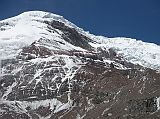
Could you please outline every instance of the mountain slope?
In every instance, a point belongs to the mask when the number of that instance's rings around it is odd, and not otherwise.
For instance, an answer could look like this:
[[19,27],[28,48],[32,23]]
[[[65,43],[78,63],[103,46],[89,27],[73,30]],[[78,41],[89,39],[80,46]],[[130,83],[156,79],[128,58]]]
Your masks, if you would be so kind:
[[159,115],[160,104],[159,106],[160,96],[159,88],[160,84],[159,75],[160,65],[160,46],[128,38],[108,38],[94,35],[84,31],[80,28],[65,19],[61,16],[50,13],[39,11],[29,11],[21,14],[15,17],[0,21],[0,58],[1,64],[0,85],[0,119],[53,119],[97,119],[99,118],[104,119],[108,118],[115,119],[128,119],[132,118],[139,119],[146,119],[159,118],[160,114]]
[[[159,69],[160,67],[160,60],[159,62],[160,56],[160,46],[150,43],[145,43],[141,41],[136,41],[135,39],[125,38],[108,38],[99,36],[95,36],[84,31],[61,16],[50,13],[38,11],[29,11],[31,12],[26,12],[22,14],[15,17],[4,20],[0,22],[0,27],[1,30],[0,35],[1,42],[0,49],[2,50],[1,54],[1,58],[9,55],[10,53],[13,58],[12,54],[17,53],[19,49],[24,48],[22,47],[27,46],[35,41],[39,40],[41,38],[48,39],[52,40],[53,38],[56,43],[52,43],[52,46],[53,45],[59,45],[59,48],[66,50],[77,49],[79,49],[78,48],[72,45],[66,43],[65,45],[61,44],[58,43],[60,42],[65,43],[64,39],[61,35],[65,32],[60,30],[63,30],[61,29],[56,28],[56,26],[65,24],[67,27],[75,29],[78,32],[91,39],[94,39],[95,42],[92,45],[96,47],[104,47],[107,49],[114,47],[117,50],[118,54],[122,55],[127,60],[133,63],[137,63],[146,67],[149,67],[155,69]],[[53,25],[54,29],[53,31],[51,24],[55,24],[54,27]],[[54,21],[58,21],[59,22],[51,23]],[[62,23],[63,24],[58,24],[58,23]],[[56,50],[56,46],[54,47]],[[25,30],[24,28],[25,25]],[[3,47],[5,46],[6,48]]]

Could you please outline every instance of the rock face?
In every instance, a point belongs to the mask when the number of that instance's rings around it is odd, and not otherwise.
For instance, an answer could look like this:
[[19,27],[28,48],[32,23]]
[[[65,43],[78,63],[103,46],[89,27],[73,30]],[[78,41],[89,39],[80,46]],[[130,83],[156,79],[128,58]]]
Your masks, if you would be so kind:
[[[37,32],[33,31],[37,38],[36,40],[31,39],[34,37],[25,36],[17,37],[18,41],[8,36],[1,38],[0,43],[7,44],[7,47],[0,45],[1,60],[1,64],[2,72],[0,76],[0,119],[79,119],[160,119],[160,78],[159,80],[160,75],[158,65],[155,66],[151,65],[149,61],[137,63],[133,62],[128,58],[136,59],[136,56],[128,56],[115,47],[104,46],[107,45],[106,41],[96,37],[91,36],[61,17],[50,13],[40,12],[28,12],[16,17],[1,22],[0,27],[1,31],[0,34],[6,34],[8,30],[16,29],[19,22],[22,18],[29,19],[32,21],[26,23],[33,23],[33,25],[39,24],[36,28],[37,31],[39,27],[42,31]],[[153,54],[155,59],[160,55]],[[24,38],[28,42],[20,41]],[[11,41],[7,41],[3,39],[11,39]],[[19,35],[26,34],[20,32]],[[159,50],[160,46],[156,46]],[[139,43],[137,40],[135,43]],[[15,44],[10,44],[9,42],[13,43]]]

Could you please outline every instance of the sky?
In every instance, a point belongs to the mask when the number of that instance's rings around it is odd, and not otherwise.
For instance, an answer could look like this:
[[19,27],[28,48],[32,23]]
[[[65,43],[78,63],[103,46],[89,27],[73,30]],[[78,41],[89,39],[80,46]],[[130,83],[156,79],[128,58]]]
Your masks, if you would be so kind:
[[86,31],[88,31],[93,34],[98,35],[102,35],[108,37],[126,37],[133,38],[147,42],[155,43],[160,45],[160,0],[0,0],[0,20],[6,19],[6,18],[15,16],[23,12],[37,10],[50,12],[61,15],[73,23],[82,28]]

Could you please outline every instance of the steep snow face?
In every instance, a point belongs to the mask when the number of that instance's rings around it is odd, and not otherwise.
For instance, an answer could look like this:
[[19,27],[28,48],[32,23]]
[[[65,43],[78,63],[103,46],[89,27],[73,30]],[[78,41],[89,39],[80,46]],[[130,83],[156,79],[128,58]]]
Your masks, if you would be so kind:
[[[45,39],[49,39],[53,42],[52,45],[54,45],[60,49],[69,50],[75,49],[82,50],[82,48],[79,48],[72,45],[64,41],[62,37],[60,36],[63,34],[60,30],[56,29],[53,30],[57,31],[53,33],[49,32],[48,27],[48,25],[43,21],[47,21],[50,22],[54,20],[57,21],[64,23],[67,26],[73,28],[73,27],[76,28],[76,26],[70,22],[65,19],[61,16],[50,13],[38,11],[29,11],[31,12],[26,12],[19,15],[15,17],[0,21],[0,59],[5,58],[12,58],[24,47],[29,45],[35,41],[39,40],[41,38]],[[59,41],[64,44],[62,44],[58,43],[60,44],[55,43],[53,43],[57,41]]]
[[100,36],[96,36],[84,31],[84,30],[78,27],[61,16],[54,14],[46,12],[38,11],[30,11],[21,14],[15,17],[0,21],[0,59],[8,58],[12,58],[21,51],[22,48],[29,45],[34,42],[40,39],[40,38],[44,39],[48,39],[51,41],[49,42],[44,41],[44,45],[53,50],[60,50],[58,49],[65,50],[79,50],[83,51],[85,50],[77,46],[75,46],[65,41],[62,37],[63,32],[62,31],[58,29],[53,29],[57,32],[50,32],[49,33],[48,26],[44,21],[46,21],[50,22],[54,20],[63,23],[70,28],[73,28],[81,34],[82,34],[91,39],[93,39],[93,42],[89,44],[96,49],[98,47],[105,48],[104,50],[111,48],[115,49],[116,52],[126,60],[135,64],[143,65],[143,66],[155,69],[160,69],[160,46],[153,44],[144,42],[129,38],[109,38]]
[[98,48],[96,47],[101,47],[107,49],[112,48],[116,51],[118,55],[124,57],[125,59],[126,60],[134,64],[138,64],[143,66],[158,70],[160,69],[160,46],[157,45],[152,43],[146,43],[139,40],[128,38],[119,37],[115,38],[108,38],[100,36],[91,36],[93,40],[97,43],[90,43],[93,47]]

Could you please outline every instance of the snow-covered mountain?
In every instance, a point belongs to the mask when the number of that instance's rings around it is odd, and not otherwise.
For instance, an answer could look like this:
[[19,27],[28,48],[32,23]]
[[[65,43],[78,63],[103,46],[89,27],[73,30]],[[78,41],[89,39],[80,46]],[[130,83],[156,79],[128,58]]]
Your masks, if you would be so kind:
[[[53,39],[51,44],[56,46],[51,46],[52,50],[53,49],[74,50],[72,49],[81,50],[81,51],[85,49],[83,49],[67,43],[61,36],[62,32],[58,29],[54,29],[55,31],[54,33],[50,32],[51,28],[49,28],[47,23],[45,22],[52,22],[53,20],[58,21],[65,24],[67,26],[71,28],[73,28],[80,33],[91,39],[93,39],[93,41],[91,41],[90,45],[96,48],[99,47],[106,48],[104,49],[114,48],[119,55],[121,55],[128,61],[142,65],[149,68],[158,69],[160,68],[160,46],[157,45],[152,43],[146,43],[139,40],[128,38],[119,37],[115,38],[109,38],[101,36],[96,36],[87,32],[68,21],[61,16],[51,13],[44,12],[40,11],[29,11],[31,12],[26,12],[19,15],[15,17],[0,21],[0,53],[0,57],[3,58],[7,56],[8,57],[12,57],[16,55],[23,47],[27,46],[41,38],[44,39]],[[58,42],[61,42],[65,44],[66,45],[64,45]]]
[[[61,36],[61,34],[63,34],[60,30],[56,29],[53,29],[56,31],[52,32],[51,31],[52,29],[48,26],[47,22],[49,23],[53,21],[53,20],[61,22],[70,27],[74,27],[74,25],[68,21],[66,20],[61,16],[50,13],[38,11],[33,11],[31,12],[26,12],[19,15],[15,17],[4,20],[0,22],[0,47],[1,51],[0,53],[2,58],[8,56],[6,57],[11,57],[16,56],[16,55],[19,51],[21,49],[26,46],[28,46],[40,39],[48,39],[53,41],[52,45],[56,45],[53,47],[53,46],[50,48],[54,49],[58,49],[69,50],[78,49],[83,50],[82,48],[76,47],[66,42]],[[64,43],[65,45],[61,44]],[[47,44],[50,45],[50,43]]]
[[0,62],[1,66],[0,83],[0,119],[10,119],[14,118],[23,119],[57,119],[61,118],[68,119],[88,119],[109,118],[116,119],[127,118],[145,119],[158,118],[160,106],[159,104],[160,98],[159,88],[160,84],[159,78],[160,64],[160,46],[151,43],[147,43],[134,39],[121,37],[113,38],[109,38],[101,36],[96,36],[87,32],[65,19],[61,16],[51,13],[39,11],[29,11],[8,19],[0,21]]
[[[158,69],[160,68],[160,46],[150,43],[146,43],[139,40],[128,38],[119,37],[117,38],[109,38],[100,36],[96,36],[87,32],[68,21],[61,16],[55,14],[39,11],[29,11],[31,12],[26,12],[19,15],[15,17],[0,21],[0,53],[1,58],[8,57],[12,57],[16,55],[23,47],[27,46],[41,38],[48,39],[54,39],[52,45],[56,45],[53,47],[54,46],[50,47],[55,49],[72,50],[74,49],[79,50],[85,50],[83,49],[75,46],[71,44],[68,44],[61,36],[62,32],[58,29],[53,29],[56,31],[53,33],[49,31],[51,30],[45,22],[52,22],[52,20],[58,21],[65,24],[67,26],[71,28],[73,28],[80,33],[91,39],[96,42],[92,42],[89,44],[96,48],[98,47],[102,47],[106,49],[112,48],[116,49],[117,53],[122,56],[128,61],[142,65],[149,68]],[[65,45],[58,43],[59,41],[65,44]]]

